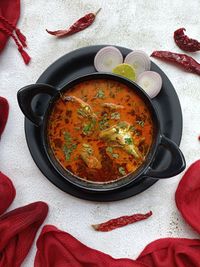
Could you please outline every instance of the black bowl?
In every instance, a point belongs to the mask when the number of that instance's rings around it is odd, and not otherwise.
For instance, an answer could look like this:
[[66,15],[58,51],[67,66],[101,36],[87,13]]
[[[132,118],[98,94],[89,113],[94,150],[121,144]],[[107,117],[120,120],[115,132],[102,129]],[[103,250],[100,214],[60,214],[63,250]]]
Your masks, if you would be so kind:
[[[26,86],[19,90],[17,96],[19,105],[22,111],[27,118],[38,127],[41,127],[42,137],[42,143],[47,156],[49,159],[52,166],[62,177],[75,186],[87,191],[94,191],[102,192],[111,191],[127,187],[131,183],[144,177],[151,177],[160,179],[164,178],[168,178],[176,175],[185,169],[185,162],[184,157],[178,146],[173,141],[166,137],[161,133],[160,124],[157,113],[153,105],[151,100],[145,92],[135,83],[127,79],[117,75],[105,73],[94,73],[92,74],[82,76],[66,84],[60,90],[54,87],[46,84],[34,84]],[[143,100],[148,107],[153,119],[154,133],[153,141],[149,152],[145,161],[136,172],[128,174],[120,179],[110,182],[102,183],[87,181],[75,175],[62,167],[56,159],[49,145],[47,135],[47,125],[50,112],[55,101],[59,98],[61,93],[71,88],[78,83],[93,79],[101,79],[114,80],[123,83],[136,92]],[[156,153],[161,145],[171,153],[171,162],[164,170],[158,171],[152,169],[151,167],[156,157]],[[47,94],[51,96],[48,106],[43,116],[39,116],[33,112],[31,105],[34,97],[39,94]]]

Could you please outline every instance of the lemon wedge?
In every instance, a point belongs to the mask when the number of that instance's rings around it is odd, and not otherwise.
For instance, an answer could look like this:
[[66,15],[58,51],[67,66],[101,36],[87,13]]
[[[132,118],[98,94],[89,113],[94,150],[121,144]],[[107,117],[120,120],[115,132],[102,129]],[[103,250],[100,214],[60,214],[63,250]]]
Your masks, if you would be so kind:
[[132,65],[125,63],[123,63],[118,65],[111,71],[115,74],[117,74],[129,79],[133,81],[137,80],[136,79],[136,72]]

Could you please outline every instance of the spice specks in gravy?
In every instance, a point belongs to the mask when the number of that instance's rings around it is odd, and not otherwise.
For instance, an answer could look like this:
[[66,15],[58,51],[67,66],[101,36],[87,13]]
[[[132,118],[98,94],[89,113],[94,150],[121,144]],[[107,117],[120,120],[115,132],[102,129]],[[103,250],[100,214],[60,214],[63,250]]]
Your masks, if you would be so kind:
[[144,161],[148,153],[152,143],[153,127],[151,115],[142,98],[135,92],[127,86],[119,82],[112,80],[98,79],[79,83],[69,90],[63,93],[61,98],[56,101],[52,109],[48,126],[48,137],[50,146],[57,160],[63,167],[82,179],[94,182],[111,182],[137,170]]

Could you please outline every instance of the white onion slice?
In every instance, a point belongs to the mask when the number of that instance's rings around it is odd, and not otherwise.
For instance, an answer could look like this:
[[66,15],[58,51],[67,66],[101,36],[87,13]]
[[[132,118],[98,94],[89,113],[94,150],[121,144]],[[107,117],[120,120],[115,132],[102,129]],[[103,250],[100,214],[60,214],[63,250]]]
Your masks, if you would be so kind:
[[113,69],[118,65],[123,63],[123,57],[120,51],[116,48],[112,46],[108,46],[99,50],[96,55],[94,59],[94,65],[97,71],[101,72],[112,72]]
[[149,98],[153,98],[156,96],[157,96],[161,89],[162,85],[162,79],[160,75],[156,72],[152,71],[147,71],[140,74],[137,80],[137,84],[151,97]]
[[138,77],[141,73],[145,71],[149,71],[150,70],[151,62],[149,57],[144,51],[138,50],[134,50],[134,51],[129,53],[125,58],[124,63],[126,63],[132,65],[136,72],[136,76]]

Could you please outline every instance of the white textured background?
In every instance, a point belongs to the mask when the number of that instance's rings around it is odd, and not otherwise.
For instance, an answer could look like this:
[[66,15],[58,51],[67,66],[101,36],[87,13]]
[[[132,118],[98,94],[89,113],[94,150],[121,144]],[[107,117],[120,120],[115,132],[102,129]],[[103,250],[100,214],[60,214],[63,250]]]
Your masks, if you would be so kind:
[[[75,49],[85,46],[99,44],[111,44],[123,46],[132,49],[142,49],[149,54],[154,50],[169,50],[177,52],[181,52],[173,40],[173,32],[180,27],[186,27],[188,36],[200,39],[199,15],[200,1],[196,0],[189,1],[181,0],[154,0],[150,1],[140,0],[89,0],[57,0],[53,1],[39,0],[27,0],[22,2],[21,16],[18,26],[26,35],[28,40],[29,54],[33,57],[29,66],[25,66],[12,40],[10,40],[4,51],[0,56],[0,95],[6,97],[10,104],[10,111],[8,123],[0,143],[0,170],[9,176],[15,184],[17,195],[9,210],[38,200],[46,201],[51,209],[45,223],[52,224],[70,233],[87,245],[110,254],[115,258],[124,257],[135,258],[149,242],[162,237],[198,237],[182,219],[175,205],[174,194],[179,181],[182,175],[166,180],[160,181],[143,193],[125,200],[111,203],[97,203],[81,200],[71,196],[59,190],[42,175],[33,161],[26,144],[24,132],[24,118],[17,104],[16,93],[21,87],[35,82],[43,71],[58,58]],[[187,73],[173,66],[157,60],[152,59],[167,75],[175,87],[181,103],[183,114],[183,133],[181,147],[188,165],[200,158],[200,145],[198,138],[200,131],[200,77],[196,75]],[[114,217],[137,212],[145,212],[151,209],[154,215],[148,220],[107,233],[99,233],[92,230],[90,224],[100,222]],[[64,28],[86,13],[97,11],[102,6],[102,10],[91,27],[66,39],[58,40],[45,32],[46,28],[51,29]],[[36,249],[35,242],[23,265],[29,267],[33,265]],[[200,62],[200,52],[192,55]]]

